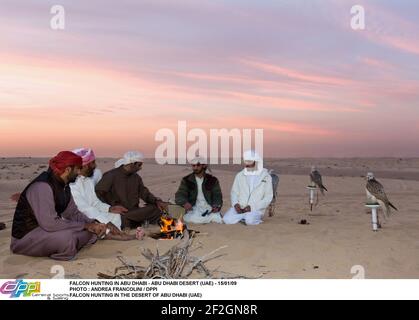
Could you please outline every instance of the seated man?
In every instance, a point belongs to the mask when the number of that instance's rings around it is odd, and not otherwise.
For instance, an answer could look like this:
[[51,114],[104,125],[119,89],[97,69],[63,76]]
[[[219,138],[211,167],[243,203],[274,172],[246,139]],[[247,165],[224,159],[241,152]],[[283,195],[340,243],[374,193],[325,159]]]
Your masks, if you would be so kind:
[[272,179],[268,171],[263,168],[258,174],[261,159],[255,151],[246,151],[244,154],[244,158],[245,168],[236,175],[231,192],[231,202],[233,207],[228,210],[224,216],[224,222],[227,224],[235,224],[242,221],[248,225],[256,225],[261,223],[266,210],[273,199],[273,194]]
[[44,172],[29,184],[20,195],[13,220],[12,231],[11,249],[13,253],[39,257],[48,257],[58,260],[71,260],[76,256],[77,252],[87,245],[95,243],[98,237],[102,237],[106,235],[107,226],[87,217],[78,210],[71,195],[69,183],[75,182],[83,160],[72,152],[64,151],[51,159],[48,171]]
[[[143,164],[143,155],[138,152],[132,151],[126,153],[123,158],[115,163],[115,169],[104,174],[103,177],[96,186],[96,194],[100,200],[112,206],[123,206],[128,210],[122,217],[122,226],[129,228],[136,227],[147,221],[151,224],[155,224],[159,222],[162,215],[162,211],[168,207],[160,199],[155,197],[144,185],[142,179],[137,173],[141,168]],[[139,207],[141,198],[147,205],[144,207]]]
[[96,160],[94,152],[90,149],[78,149],[72,151],[83,159],[83,165],[80,171],[80,174],[75,183],[70,184],[72,195],[77,206],[80,211],[90,218],[106,224],[110,222],[118,228],[121,229],[121,215],[128,211],[127,209],[121,206],[111,206],[99,200],[95,192],[95,188],[94,175],[99,176],[101,175],[100,171],[96,168]]
[[186,214],[184,217],[185,222],[196,223],[209,223],[213,222],[218,223],[222,223],[222,218],[220,212],[222,205],[222,194],[219,182],[217,178],[211,175],[206,173],[207,167],[206,161],[204,159],[196,158],[191,161],[193,173],[183,178],[175,197],[176,204],[184,207]]

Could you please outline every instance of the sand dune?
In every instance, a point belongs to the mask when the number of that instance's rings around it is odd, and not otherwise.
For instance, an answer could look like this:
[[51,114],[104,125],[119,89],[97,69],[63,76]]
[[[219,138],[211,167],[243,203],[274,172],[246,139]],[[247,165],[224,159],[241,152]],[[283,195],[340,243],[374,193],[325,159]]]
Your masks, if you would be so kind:
[[[206,263],[212,269],[218,268],[226,272],[254,277],[277,278],[352,278],[351,269],[354,265],[363,265],[367,278],[419,278],[419,159],[286,159],[266,161],[267,167],[274,168],[281,173],[280,197],[275,216],[266,219],[264,224],[257,226],[198,225],[190,227],[203,233],[196,238],[196,255],[204,254],[224,245],[228,245],[223,257]],[[45,169],[46,159],[4,159],[0,159],[0,222],[6,222],[7,229],[0,231],[0,278],[52,278],[51,267],[58,264],[64,266],[67,278],[95,278],[98,272],[112,273],[114,268],[120,264],[116,257],[120,254],[130,261],[145,265],[147,260],[139,255],[142,248],[164,251],[170,248],[177,241],[158,241],[149,238],[141,242],[137,241],[127,242],[101,241],[91,247],[82,250],[75,261],[61,263],[45,258],[33,258],[10,254],[9,248],[11,223],[15,204],[9,200],[10,195],[23,189],[29,180]],[[372,233],[370,219],[364,208],[365,196],[364,190],[365,182],[360,176],[368,171],[373,171],[385,186],[391,200],[400,209],[383,226],[378,233]],[[147,186],[157,195],[166,200],[173,198],[181,178],[189,172],[189,168],[182,166],[160,166],[147,162],[141,174]],[[309,210],[306,186],[308,182],[307,172],[314,161],[324,173],[325,184],[329,190],[326,197],[320,197],[320,203],[311,214]],[[220,179],[225,199],[224,212],[229,206],[229,193],[237,167],[213,166],[213,172]],[[113,159],[103,159],[97,163],[104,172],[112,166]],[[297,224],[303,219],[308,220],[308,225]]]

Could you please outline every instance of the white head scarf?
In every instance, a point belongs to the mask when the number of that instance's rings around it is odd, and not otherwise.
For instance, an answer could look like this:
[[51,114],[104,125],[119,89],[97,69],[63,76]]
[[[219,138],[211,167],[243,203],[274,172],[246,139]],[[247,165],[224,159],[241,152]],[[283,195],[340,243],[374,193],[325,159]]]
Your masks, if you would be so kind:
[[190,164],[198,164],[198,163],[203,165],[207,165],[208,163],[208,162],[205,158],[201,157],[196,157],[191,160],[190,159]]
[[72,151],[74,153],[81,157],[82,157],[83,162],[83,166],[88,164],[92,162],[97,159],[96,158],[95,155],[92,149],[88,148],[79,148]]
[[131,164],[137,162],[143,162],[144,158],[144,156],[141,152],[135,151],[130,151],[126,153],[125,153],[123,158],[119,160],[115,163],[115,168],[118,168],[122,166],[122,165],[126,165]]
[[261,160],[261,158],[257,152],[253,150],[247,150],[249,151],[245,151],[243,155],[243,160],[246,161],[251,161],[260,162]]
[[248,150],[243,153],[243,160],[246,162],[255,162],[256,164],[255,169],[250,170],[247,168],[244,169],[245,175],[252,175],[250,176],[260,175],[262,171],[263,167],[263,163],[262,159],[258,153],[256,151],[252,150]]

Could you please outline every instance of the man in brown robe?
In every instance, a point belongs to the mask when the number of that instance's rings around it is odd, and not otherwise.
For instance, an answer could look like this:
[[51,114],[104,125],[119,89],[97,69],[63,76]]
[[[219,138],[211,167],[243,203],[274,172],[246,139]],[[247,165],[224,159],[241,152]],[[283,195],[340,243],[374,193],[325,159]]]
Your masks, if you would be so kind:
[[10,247],[13,253],[39,257],[48,257],[58,260],[70,260],[74,258],[79,250],[85,246],[96,242],[97,238],[104,237],[107,231],[113,229],[106,225],[98,223],[94,220],[88,218],[78,210],[72,198],[69,183],[75,182],[83,160],[72,152],[65,151],[60,153],[50,161],[49,171],[44,172],[28,185],[20,195],[14,216],[12,228],[12,238]]
[[[162,215],[162,211],[167,210],[167,205],[160,199],[154,196],[144,184],[141,177],[136,173],[142,168],[144,156],[138,152],[132,151],[126,153],[123,158],[116,162],[114,169],[104,174],[103,177],[96,186],[96,192],[99,199],[111,206],[122,206],[129,210],[122,215],[122,225],[126,228],[134,228],[140,225],[146,221],[151,224],[156,224],[160,219]],[[140,199],[147,204],[143,207],[139,207]]]

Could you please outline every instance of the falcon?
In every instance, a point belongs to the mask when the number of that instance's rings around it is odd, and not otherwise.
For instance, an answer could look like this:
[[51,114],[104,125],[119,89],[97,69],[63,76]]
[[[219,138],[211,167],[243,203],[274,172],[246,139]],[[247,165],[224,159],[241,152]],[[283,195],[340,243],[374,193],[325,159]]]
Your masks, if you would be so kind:
[[373,173],[367,173],[367,181],[366,190],[368,202],[370,204],[378,203],[382,207],[385,217],[388,218],[391,208],[398,210],[389,200],[386,194],[383,186],[380,182],[376,180]]
[[323,195],[324,195],[324,191],[328,191],[326,187],[324,186],[322,181],[322,177],[320,173],[315,166],[312,166],[310,176],[311,182],[319,188],[322,194]]

